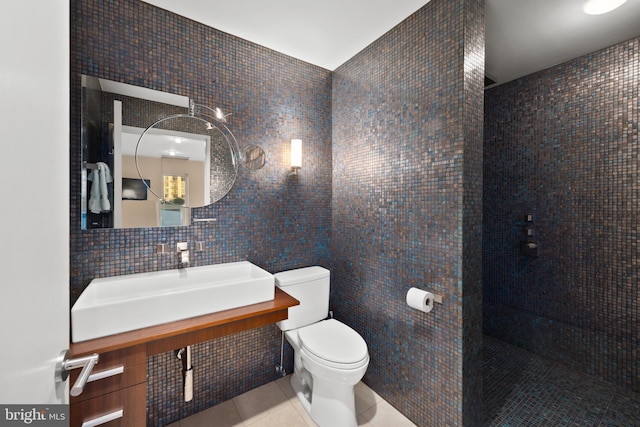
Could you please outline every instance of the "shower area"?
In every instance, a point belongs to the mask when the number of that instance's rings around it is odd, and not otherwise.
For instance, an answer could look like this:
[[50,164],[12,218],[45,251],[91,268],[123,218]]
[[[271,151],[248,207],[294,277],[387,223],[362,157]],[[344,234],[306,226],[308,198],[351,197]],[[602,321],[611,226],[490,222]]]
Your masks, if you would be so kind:
[[640,68],[640,39],[636,38],[499,86],[485,90],[483,194],[483,417],[485,426],[640,426],[640,345],[640,148],[638,139]]

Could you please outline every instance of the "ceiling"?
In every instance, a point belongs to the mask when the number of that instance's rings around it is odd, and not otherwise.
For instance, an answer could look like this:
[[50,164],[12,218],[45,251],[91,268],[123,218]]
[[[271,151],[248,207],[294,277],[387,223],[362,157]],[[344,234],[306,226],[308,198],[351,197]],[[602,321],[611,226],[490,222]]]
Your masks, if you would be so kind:
[[210,138],[206,135],[202,135],[182,132],[173,132],[166,130],[155,132],[151,131],[144,135],[144,144],[139,144],[141,135],[145,129],[136,128],[125,126],[121,134],[121,145],[122,155],[134,157],[147,157],[160,158],[164,157],[202,162],[206,161],[206,154]]
[[629,0],[618,9],[603,15],[588,15],[582,11],[586,0],[485,0],[485,25],[486,29],[485,74],[498,83],[503,83],[629,39],[640,35],[640,0]]
[[144,0],[144,1],[220,30],[330,70],[334,70],[382,35],[429,2],[428,0],[229,0]]
[[[272,0],[143,0],[149,3],[231,34],[330,70],[334,70],[368,45],[430,1],[428,0]],[[629,0],[618,9],[603,15],[586,15],[582,9],[586,0],[485,0],[486,50],[486,74],[499,84],[566,61],[640,35],[640,0]]]

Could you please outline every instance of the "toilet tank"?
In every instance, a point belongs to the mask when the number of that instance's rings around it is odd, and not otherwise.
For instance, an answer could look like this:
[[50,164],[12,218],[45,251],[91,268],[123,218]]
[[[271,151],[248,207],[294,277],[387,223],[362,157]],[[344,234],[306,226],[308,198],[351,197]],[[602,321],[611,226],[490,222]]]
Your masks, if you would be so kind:
[[298,306],[290,307],[288,311],[288,319],[277,323],[278,327],[284,331],[295,329],[317,322],[326,318],[328,314],[329,306],[330,276],[330,271],[322,267],[317,266],[309,267],[286,271],[274,274],[275,281],[275,285],[301,302]]

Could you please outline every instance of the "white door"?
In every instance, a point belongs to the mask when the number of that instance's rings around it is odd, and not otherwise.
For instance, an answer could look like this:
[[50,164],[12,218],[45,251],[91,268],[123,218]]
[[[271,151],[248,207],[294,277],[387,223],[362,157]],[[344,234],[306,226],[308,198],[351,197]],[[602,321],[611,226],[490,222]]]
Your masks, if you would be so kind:
[[0,17],[0,297],[0,333],[2,345],[0,352],[0,404],[56,404],[68,402],[68,382],[56,383],[54,376],[56,358],[69,344],[69,95],[69,0],[21,0],[3,2]]

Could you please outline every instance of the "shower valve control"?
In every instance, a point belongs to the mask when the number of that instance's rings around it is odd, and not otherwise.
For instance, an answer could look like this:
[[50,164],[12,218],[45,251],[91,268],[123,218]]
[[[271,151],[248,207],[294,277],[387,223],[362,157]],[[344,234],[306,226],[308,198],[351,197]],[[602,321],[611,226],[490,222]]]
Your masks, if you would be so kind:
[[524,231],[525,236],[524,237],[520,244],[520,252],[522,256],[532,259],[537,257],[538,253],[538,242],[534,239],[535,233],[533,222],[533,214],[525,214],[525,223],[526,223]]

